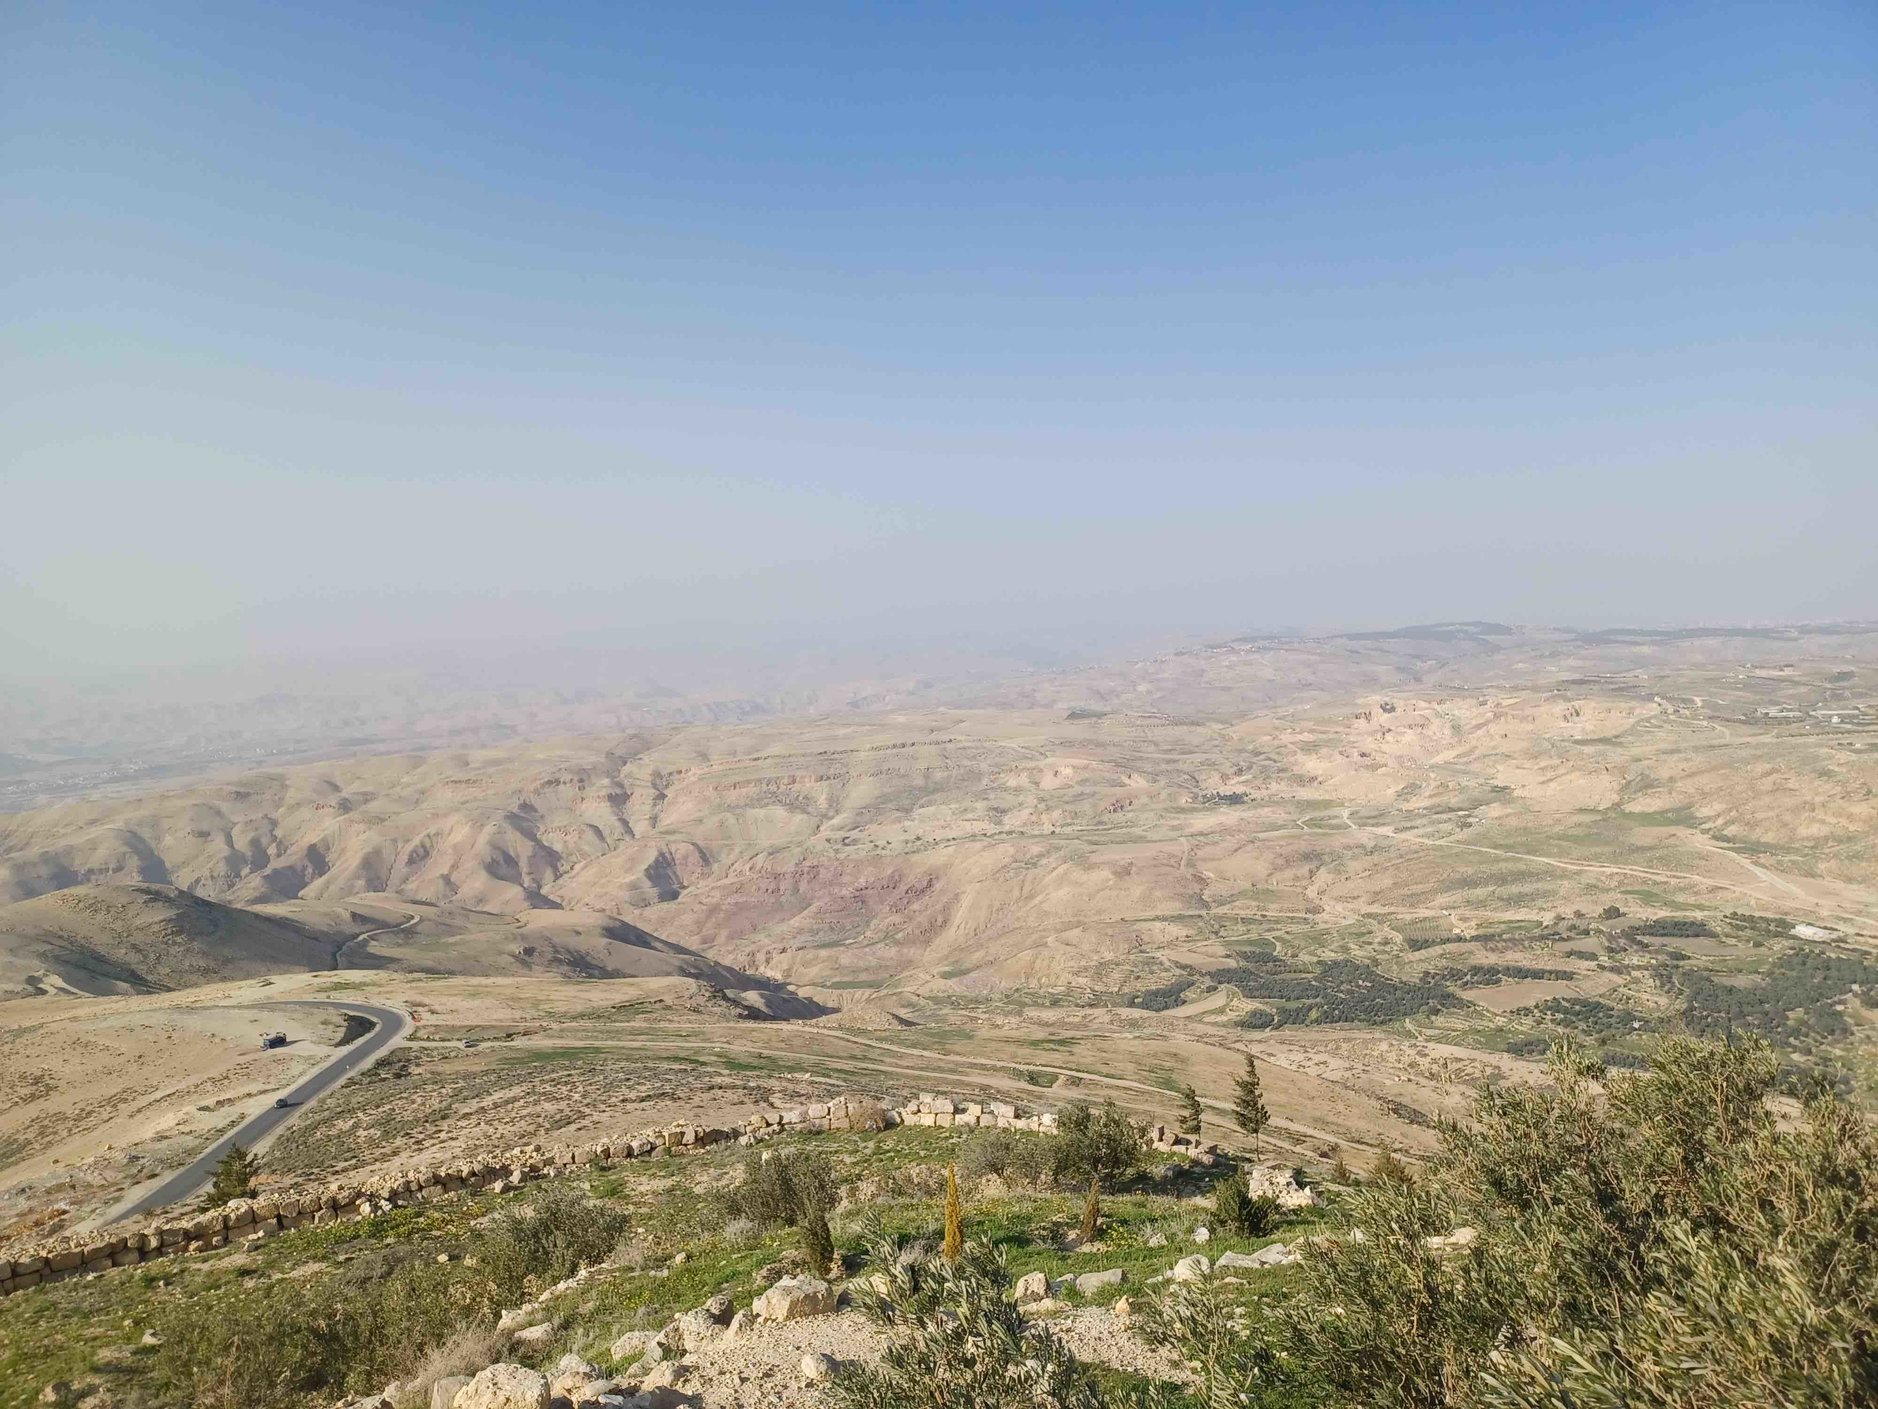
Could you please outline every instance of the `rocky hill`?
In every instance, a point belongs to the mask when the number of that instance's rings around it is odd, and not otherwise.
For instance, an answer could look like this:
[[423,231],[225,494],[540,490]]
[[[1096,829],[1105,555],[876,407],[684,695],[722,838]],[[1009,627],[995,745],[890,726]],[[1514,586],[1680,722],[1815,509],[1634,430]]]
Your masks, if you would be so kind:
[[69,991],[90,994],[150,992],[271,974],[332,968],[342,939],[287,919],[272,917],[213,901],[169,885],[144,883],[81,885],[0,908],[0,997],[33,992]]

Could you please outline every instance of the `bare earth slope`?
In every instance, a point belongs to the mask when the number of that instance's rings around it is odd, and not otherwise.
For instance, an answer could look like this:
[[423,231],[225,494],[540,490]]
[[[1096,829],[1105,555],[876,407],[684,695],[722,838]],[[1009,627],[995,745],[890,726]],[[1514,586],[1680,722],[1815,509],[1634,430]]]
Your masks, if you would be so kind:
[[[365,893],[510,915],[561,909],[633,922],[722,962],[795,982],[959,993],[1125,990],[1177,965],[1223,959],[1248,928],[1310,922],[1325,953],[1338,925],[1387,939],[1376,911],[1445,925],[1600,908],[1635,891],[1700,910],[1767,911],[1863,934],[1878,929],[1878,730],[1814,718],[1824,703],[1858,700],[1860,635],[1677,634],[1666,642],[1455,627],[1342,644],[1343,669],[1439,677],[1441,684],[1233,714],[1181,715],[1145,708],[932,710],[681,729],[462,753],[367,758],[276,771],[135,800],[64,805],[0,820],[0,897],[26,897],[77,881],[156,880],[243,905],[342,901]],[[1135,695],[1228,699],[1238,680],[1256,701],[1324,645],[1249,642],[1140,664]],[[1463,686],[1461,676],[1492,671],[1539,679]]]
[[339,941],[304,925],[227,906],[166,885],[148,884],[79,886],[0,908],[0,996],[61,989],[90,994],[146,992],[182,988],[210,982],[332,968]]

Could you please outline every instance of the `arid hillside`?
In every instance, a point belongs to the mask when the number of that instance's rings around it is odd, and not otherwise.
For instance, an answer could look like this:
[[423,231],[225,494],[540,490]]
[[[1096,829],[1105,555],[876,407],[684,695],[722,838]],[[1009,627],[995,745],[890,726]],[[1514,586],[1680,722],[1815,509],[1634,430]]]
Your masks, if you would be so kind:
[[1820,700],[1856,698],[1837,656],[1814,664],[1716,664],[1508,686],[1393,691],[1218,717],[1123,709],[937,710],[704,727],[462,753],[367,758],[262,773],[134,800],[68,804],[0,822],[0,896],[20,900],[81,883],[158,882],[248,907],[376,896],[518,917],[555,909],[623,920],[735,966],[794,982],[979,994],[1019,989],[1118,990],[1153,979],[1168,963],[1222,957],[1221,942],[1307,923],[1392,935],[1390,917],[1449,925],[1599,909],[1623,896],[1699,910],[1769,910],[1860,934],[1878,931],[1878,731],[1854,714],[1816,719]]
[[126,994],[180,988],[226,980],[332,968],[342,939],[319,929],[221,904],[165,884],[82,885],[0,908],[0,996],[36,993]]

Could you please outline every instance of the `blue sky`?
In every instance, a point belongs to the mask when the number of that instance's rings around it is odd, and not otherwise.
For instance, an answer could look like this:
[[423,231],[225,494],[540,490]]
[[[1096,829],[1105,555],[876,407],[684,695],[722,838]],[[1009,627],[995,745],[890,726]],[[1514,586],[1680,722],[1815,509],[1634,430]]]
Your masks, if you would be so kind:
[[20,0],[0,13],[0,629],[24,669],[62,670],[416,643],[472,650],[569,631],[700,639],[1242,630],[1468,616],[1594,624],[1877,616],[1878,14],[1868,4],[1167,6],[67,5]]

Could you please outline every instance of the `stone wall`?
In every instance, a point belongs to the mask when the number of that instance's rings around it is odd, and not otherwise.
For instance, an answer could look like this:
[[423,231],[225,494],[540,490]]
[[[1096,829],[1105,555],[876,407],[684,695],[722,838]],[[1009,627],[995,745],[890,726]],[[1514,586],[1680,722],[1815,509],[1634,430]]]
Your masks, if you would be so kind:
[[[736,1130],[687,1124],[571,1147],[522,1146],[491,1156],[293,1191],[274,1191],[188,1216],[176,1216],[131,1229],[70,1236],[0,1255],[0,1296],[77,1276],[261,1240],[284,1231],[370,1216],[468,1191],[504,1192],[586,1167],[649,1157],[678,1155],[725,1142],[752,1145],[787,1133],[881,1129],[902,1126],[995,1128],[1049,1134],[1057,1129],[1054,1112],[1020,1114],[1014,1105],[923,1094],[896,1109],[867,1098],[844,1096],[795,1108],[754,1112]],[[1145,1133],[1149,1147],[1210,1161],[1219,1150],[1154,1126]]]

